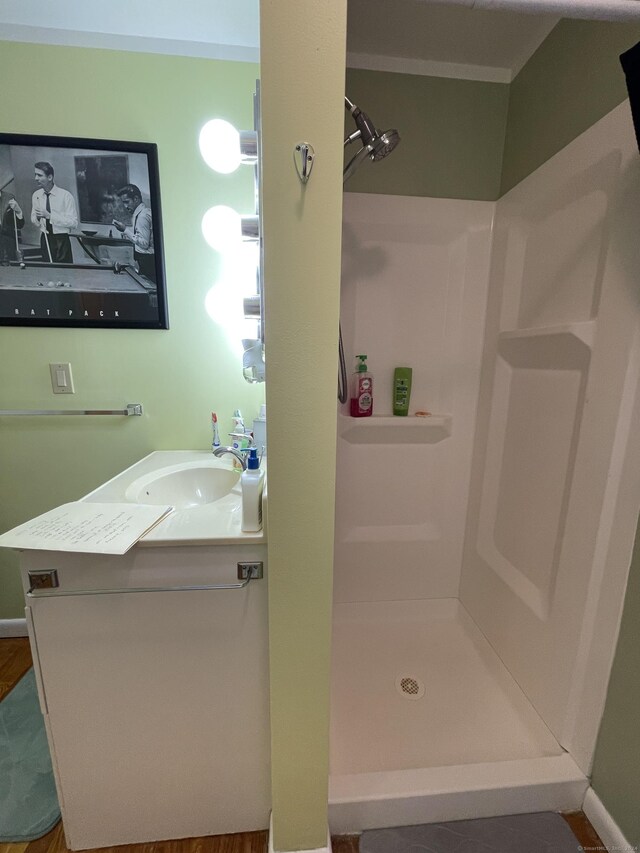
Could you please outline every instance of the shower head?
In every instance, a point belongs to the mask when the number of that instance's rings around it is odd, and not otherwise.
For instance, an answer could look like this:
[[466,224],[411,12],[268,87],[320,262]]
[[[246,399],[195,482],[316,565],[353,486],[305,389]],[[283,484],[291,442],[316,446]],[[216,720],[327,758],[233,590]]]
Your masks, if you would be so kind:
[[399,132],[395,129],[390,129],[379,134],[374,143],[374,149],[370,156],[370,160],[377,161],[383,159],[391,153],[400,141],[400,137]]
[[400,141],[400,135],[396,129],[391,129],[383,132],[377,129],[367,114],[345,97],[345,108],[351,113],[356,125],[356,130],[344,140],[344,147],[358,139],[362,142],[362,146],[343,171],[343,184],[352,176],[362,162],[367,158],[373,161],[377,161],[383,159],[394,150]]

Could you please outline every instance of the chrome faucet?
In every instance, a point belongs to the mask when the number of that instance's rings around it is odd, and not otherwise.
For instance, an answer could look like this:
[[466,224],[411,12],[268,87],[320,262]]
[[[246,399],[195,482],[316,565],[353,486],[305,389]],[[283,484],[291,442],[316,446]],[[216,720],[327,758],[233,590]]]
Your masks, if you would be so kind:
[[218,446],[213,451],[213,456],[220,457],[228,453],[235,457],[241,465],[243,471],[247,469],[247,460],[246,458],[248,450],[244,452],[230,446]]

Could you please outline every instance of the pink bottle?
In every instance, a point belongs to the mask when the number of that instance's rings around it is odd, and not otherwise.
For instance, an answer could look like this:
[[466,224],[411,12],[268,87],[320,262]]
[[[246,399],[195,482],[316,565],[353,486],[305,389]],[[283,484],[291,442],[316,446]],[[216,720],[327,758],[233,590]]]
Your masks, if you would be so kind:
[[350,415],[353,417],[364,417],[371,416],[373,411],[373,378],[367,370],[366,355],[358,355],[357,358],[361,360],[352,376],[350,399]]

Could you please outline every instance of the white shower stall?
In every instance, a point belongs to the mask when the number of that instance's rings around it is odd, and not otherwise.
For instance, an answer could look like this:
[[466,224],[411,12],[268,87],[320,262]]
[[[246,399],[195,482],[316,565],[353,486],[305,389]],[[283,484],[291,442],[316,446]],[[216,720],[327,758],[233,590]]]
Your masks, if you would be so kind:
[[[624,102],[495,202],[345,193],[341,322],[347,355],[366,353],[375,380],[374,417],[355,419],[339,412],[331,724],[330,826],[333,832],[549,809],[580,809],[586,790],[615,647],[640,502],[640,166],[628,102]],[[429,417],[391,417],[393,369],[404,365],[413,367],[412,411],[429,411]]]

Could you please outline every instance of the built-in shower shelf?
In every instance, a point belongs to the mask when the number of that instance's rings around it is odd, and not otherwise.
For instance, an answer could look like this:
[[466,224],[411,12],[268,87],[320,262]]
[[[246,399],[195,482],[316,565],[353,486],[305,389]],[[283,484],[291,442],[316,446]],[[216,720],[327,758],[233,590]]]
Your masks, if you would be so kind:
[[596,328],[596,322],[592,320],[588,321],[582,321],[543,327],[538,327],[505,331],[501,332],[498,339],[502,341],[513,340],[521,340],[553,337],[563,335],[567,335],[575,337],[588,347],[592,349]]
[[355,418],[345,415],[339,415],[338,429],[340,437],[352,444],[431,444],[439,442],[451,435],[452,419],[451,415],[434,414],[426,417],[410,416],[373,415],[365,418]]

